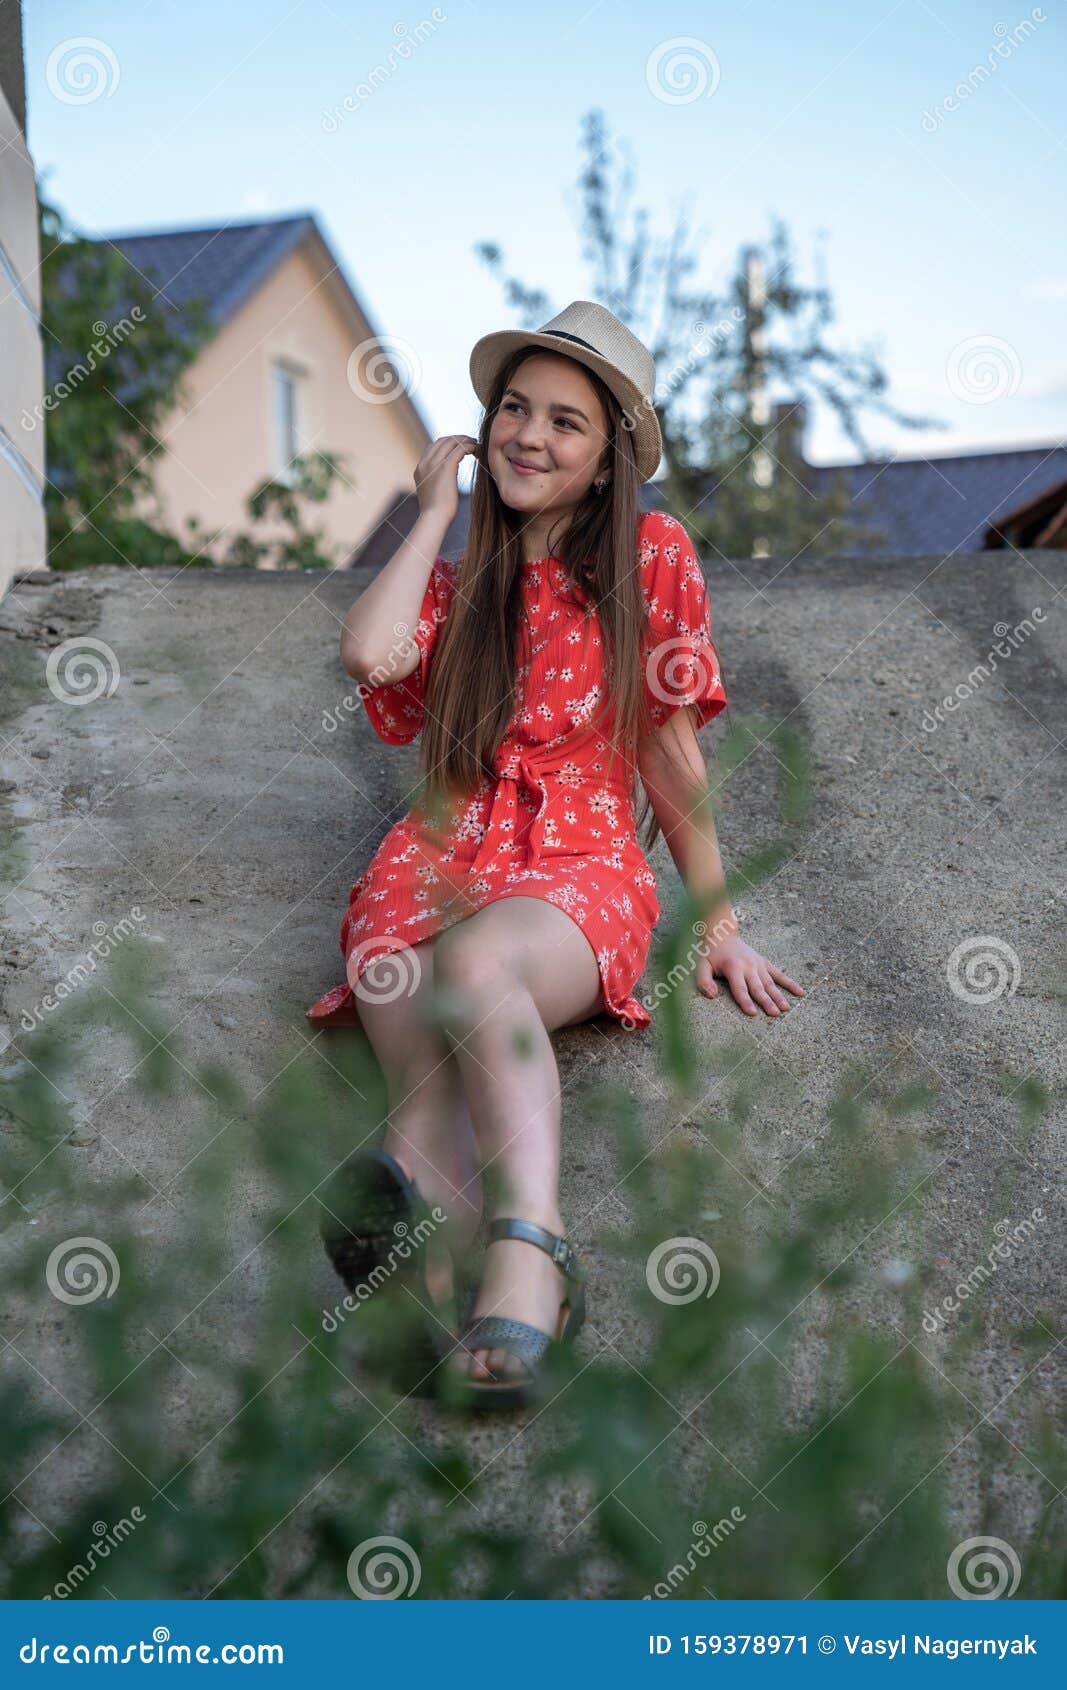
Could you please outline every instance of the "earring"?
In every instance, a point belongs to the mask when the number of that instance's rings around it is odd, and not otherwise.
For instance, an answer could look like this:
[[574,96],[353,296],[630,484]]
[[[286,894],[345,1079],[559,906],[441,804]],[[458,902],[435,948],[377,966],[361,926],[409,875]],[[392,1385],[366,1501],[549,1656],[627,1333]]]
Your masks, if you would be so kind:
[[607,480],[602,480],[594,483],[595,490],[597,494],[602,494],[607,484]]

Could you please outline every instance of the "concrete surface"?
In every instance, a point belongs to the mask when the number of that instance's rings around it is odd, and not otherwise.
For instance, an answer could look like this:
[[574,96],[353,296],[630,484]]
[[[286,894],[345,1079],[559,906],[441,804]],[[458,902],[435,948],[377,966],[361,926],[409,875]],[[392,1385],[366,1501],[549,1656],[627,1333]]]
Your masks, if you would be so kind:
[[[1028,1311],[1062,1304],[1065,1027],[1065,681],[1067,554],[995,552],[944,559],[715,562],[708,569],[716,640],[731,706],[701,737],[708,757],[734,717],[758,711],[811,737],[815,803],[801,846],[766,886],[739,901],[744,936],[807,986],[807,998],[779,1022],[748,1023],[727,996],[693,1005],[702,1040],[746,1040],[779,1067],[793,1104],[787,1121],[756,1112],[745,1174],[768,1193],[818,1129],[835,1074],[850,1060],[899,1060],[901,1077],[936,1077],[942,1089],[930,1249],[944,1251],[946,1291],[961,1263],[972,1263],[1006,1169],[1017,1175],[1012,1217],[1043,1204],[1050,1220],[1039,1245],[1011,1263],[1010,1295]],[[306,1039],[311,1070],[346,1031],[309,1032],[301,1011],[344,974],[336,936],[349,889],[415,782],[415,748],[387,748],[343,701],[353,688],[337,662],[339,622],[362,584],[358,574],[109,571],[18,582],[0,603],[4,688],[0,803],[32,866],[0,914],[0,1044],[19,1039],[19,1020],[87,949],[95,922],[117,922],[135,904],[173,967],[166,1009],[203,1057],[230,1065],[256,1094],[273,1084],[283,1039]],[[137,1172],[158,1189],[187,1161],[187,1104],[152,1119],[114,1078],[106,1042],[74,1078],[94,1171]],[[589,1078],[624,1079],[658,1133],[685,1132],[659,1068],[654,1030],[631,1035],[604,1019],[556,1037],[565,1098]],[[615,1332],[626,1311],[597,1242],[597,1227],[619,1218],[613,1150],[603,1131],[584,1144],[566,1137],[563,1205],[575,1242],[591,1262],[592,1331]],[[778,833],[776,759],[768,748],[754,750],[723,793],[717,824],[727,863]],[[43,683],[47,654],[73,636],[106,641],[122,672],[114,694],[82,709],[58,703]],[[970,1004],[949,990],[945,967],[956,946],[987,935],[1019,959],[1013,991]],[[513,1502],[530,1452],[514,1430],[482,1425],[469,1433],[477,1465],[493,1456],[501,1506]],[[1017,1108],[999,1084],[1003,1073],[1060,1087],[1056,1108],[1022,1151]],[[1044,613],[988,678],[972,678],[1002,631],[1037,611]],[[221,1288],[211,1318],[238,1329],[253,1283],[241,1275]],[[674,899],[677,876],[660,840],[652,857],[665,911]],[[319,1276],[323,1305],[337,1301],[338,1285],[309,1237],[308,1272]],[[972,674],[968,696],[931,731],[934,707]],[[1062,1400],[1063,1350],[1051,1343],[1042,1376]],[[53,1460],[56,1495],[74,1480]],[[106,1133],[92,1112],[106,1095]]]

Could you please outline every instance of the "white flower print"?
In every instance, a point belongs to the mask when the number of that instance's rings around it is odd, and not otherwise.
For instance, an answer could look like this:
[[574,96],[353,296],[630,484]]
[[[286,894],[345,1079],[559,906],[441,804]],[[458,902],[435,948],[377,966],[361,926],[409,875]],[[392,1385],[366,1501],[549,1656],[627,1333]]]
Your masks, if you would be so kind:
[[612,826],[615,827],[615,815],[619,802],[617,796],[606,789],[600,789],[590,794],[587,805],[594,814],[606,816]]
[[565,883],[549,891],[548,896],[549,900],[569,913],[573,913],[580,906],[589,901],[571,883]]

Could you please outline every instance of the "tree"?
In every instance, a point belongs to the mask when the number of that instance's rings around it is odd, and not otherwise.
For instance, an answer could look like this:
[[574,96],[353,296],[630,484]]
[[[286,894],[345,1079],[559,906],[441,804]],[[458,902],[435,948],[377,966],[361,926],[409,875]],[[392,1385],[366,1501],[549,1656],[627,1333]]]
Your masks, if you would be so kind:
[[[879,539],[840,481],[826,493],[814,493],[791,441],[798,408],[818,401],[831,407],[850,441],[865,457],[873,454],[862,428],[861,413],[869,410],[908,428],[941,426],[936,419],[905,415],[887,400],[888,379],[873,350],[839,351],[827,336],[835,317],[829,286],[800,284],[786,226],[775,219],[768,243],[744,248],[722,295],[701,289],[692,281],[699,262],[685,214],[664,241],[652,236],[648,209],[631,209],[635,172],[608,137],[603,114],[593,110],[583,119],[584,162],[578,180],[583,256],[590,266],[592,295],[616,314],[652,350],[657,370],[656,410],[664,440],[665,477],[657,484],[666,505],[683,519],[704,546],[728,557],[838,550],[858,540],[870,543]],[[499,279],[522,327],[535,327],[557,310],[546,292],[507,274],[500,247],[484,241],[474,251]]]
[[62,213],[39,196],[42,302],[47,390],[42,407],[46,429],[46,515],[51,566],[62,571],[100,564],[184,564],[195,562],[180,541],[134,511],[153,495],[152,460],[164,447],[157,430],[182,397],[182,376],[210,331],[204,303],[194,300],[178,319],[161,308],[154,288],[110,243],[87,240],[73,232]]

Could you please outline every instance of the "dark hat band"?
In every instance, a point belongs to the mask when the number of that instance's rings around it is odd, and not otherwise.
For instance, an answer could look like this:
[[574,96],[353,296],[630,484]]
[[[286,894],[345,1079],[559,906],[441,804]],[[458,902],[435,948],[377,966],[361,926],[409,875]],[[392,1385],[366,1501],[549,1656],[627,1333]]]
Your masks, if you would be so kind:
[[536,332],[550,334],[558,338],[563,338],[580,345],[593,352],[599,357],[604,357],[603,353],[596,347],[581,337],[556,329],[544,329]]

